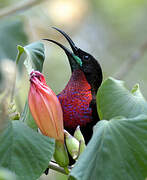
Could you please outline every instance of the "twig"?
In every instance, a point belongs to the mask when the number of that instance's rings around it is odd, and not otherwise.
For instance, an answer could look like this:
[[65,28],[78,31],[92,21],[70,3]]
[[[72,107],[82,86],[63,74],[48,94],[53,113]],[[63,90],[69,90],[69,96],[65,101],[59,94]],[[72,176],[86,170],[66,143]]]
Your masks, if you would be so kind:
[[[51,161],[48,167],[49,168],[56,171],[66,175],[68,174],[65,172],[64,168],[63,168],[59,166],[58,165],[58,164],[52,161]],[[71,171],[70,167],[69,170],[70,171]]]
[[14,99],[15,90],[16,82],[16,77],[17,65],[19,61],[20,57],[22,53],[23,52],[20,52],[18,51],[15,62],[15,72],[14,76],[12,89],[11,96],[10,103],[12,103]]
[[11,15],[18,12],[23,11],[34,6],[38,4],[47,1],[45,0],[29,0],[27,1],[23,0],[23,2],[15,4],[16,5],[12,7],[4,8],[4,9],[0,11],[0,18],[2,18],[6,16]]
[[128,61],[125,61],[125,62],[121,67],[114,75],[115,77],[119,79],[123,79],[129,72],[137,62],[144,54],[147,50],[147,40],[138,50],[134,52]]

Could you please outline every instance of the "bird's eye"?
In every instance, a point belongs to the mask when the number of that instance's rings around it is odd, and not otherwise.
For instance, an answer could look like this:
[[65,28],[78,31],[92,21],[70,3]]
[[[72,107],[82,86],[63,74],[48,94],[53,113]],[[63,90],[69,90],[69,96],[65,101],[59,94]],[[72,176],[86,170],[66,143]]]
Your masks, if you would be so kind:
[[88,54],[87,56],[86,54],[84,57],[85,60],[88,60],[89,58]]

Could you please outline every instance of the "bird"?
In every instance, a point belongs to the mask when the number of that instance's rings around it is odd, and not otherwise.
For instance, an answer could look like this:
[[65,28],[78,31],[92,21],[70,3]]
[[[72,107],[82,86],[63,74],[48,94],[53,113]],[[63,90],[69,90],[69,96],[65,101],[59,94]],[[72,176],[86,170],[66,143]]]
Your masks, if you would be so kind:
[[51,39],[43,39],[45,40],[54,43],[63,49],[66,54],[67,55],[71,70],[71,76],[68,82],[65,87],[57,96],[61,104],[63,112],[64,129],[68,131],[71,135],[73,135],[77,126],[80,126],[80,129],[84,137],[86,145],[89,142],[92,136],[93,132],[93,128],[96,123],[100,120],[98,115],[96,101],[96,95],[99,88],[102,82],[103,78],[102,68],[101,67],[98,61],[92,55],[85,51],[77,47],[70,37],[63,31],[55,27],[52,27],[64,36],[68,42],[71,48],[71,50],[70,50],[58,42]]

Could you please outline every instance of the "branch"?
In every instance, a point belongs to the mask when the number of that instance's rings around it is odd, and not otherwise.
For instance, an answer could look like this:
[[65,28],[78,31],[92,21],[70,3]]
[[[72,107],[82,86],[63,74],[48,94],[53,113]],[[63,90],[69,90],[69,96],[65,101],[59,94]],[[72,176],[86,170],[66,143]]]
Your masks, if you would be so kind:
[[121,68],[116,72],[114,76],[118,78],[119,79],[123,79],[129,72],[137,62],[145,53],[147,50],[147,40],[138,50],[134,52],[128,61],[125,61],[123,65],[121,65]]
[[18,3],[14,6],[2,9],[0,12],[0,18],[4,18],[3,17],[11,15],[18,12],[23,11],[32,7],[38,4],[47,1],[45,0],[29,0],[27,1],[23,0],[23,2],[19,3]]
[[[48,168],[54,170],[63,174],[67,175],[67,174],[64,169],[65,168],[63,168],[59,166],[58,165],[58,164],[52,161],[49,163],[49,164]],[[69,171],[70,173],[71,169],[69,166]]]

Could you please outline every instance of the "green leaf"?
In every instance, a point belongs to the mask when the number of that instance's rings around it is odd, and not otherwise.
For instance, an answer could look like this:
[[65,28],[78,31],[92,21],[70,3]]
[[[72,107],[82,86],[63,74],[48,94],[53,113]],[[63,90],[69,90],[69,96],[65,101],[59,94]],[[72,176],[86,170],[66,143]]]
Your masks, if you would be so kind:
[[8,124],[8,126],[2,134],[1,133],[0,140],[0,166],[7,168],[11,171],[16,173],[15,174],[22,180],[35,180],[41,176],[41,175],[45,170],[48,166],[50,160],[54,152],[54,140],[48,137],[46,137],[36,132],[30,128],[28,127],[23,123],[19,121],[13,121]]
[[104,81],[102,85],[99,89],[97,96],[97,107],[100,118],[101,119],[108,119],[108,120],[116,116],[123,116],[128,118],[137,116],[140,114],[147,114],[147,103],[140,91],[139,86],[140,85],[135,85],[132,90],[131,92],[124,86],[124,82],[112,78],[108,78],[108,79]]
[[30,74],[32,70],[37,70],[41,72],[43,67],[43,63],[45,58],[44,49],[44,45],[40,42],[35,42],[33,43],[23,47],[19,45],[18,46],[18,53],[17,64],[19,60],[22,53],[25,52],[27,56],[24,62],[24,63],[29,74]]
[[143,115],[133,118],[125,119],[127,118],[114,118],[109,121],[103,120],[98,123],[97,124],[92,138],[85,150],[72,170],[70,174],[70,179],[83,180],[145,180],[147,177],[147,116]]
[[[35,42],[33,43],[28,45],[24,47],[18,45],[18,52],[16,61],[17,65],[19,61],[22,54],[25,53],[27,56],[24,62],[24,63],[29,74],[30,74],[32,70],[37,70],[41,72],[42,70],[45,57],[44,49],[44,45],[40,42]],[[28,101],[27,100],[22,114],[20,120],[24,122],[30,127],[34,129],[37,129],[37,126],[30,112],[28,105]]]
[[38,127],[35,122],[32,116],[28,105],[28,101],[27,100],[23,111],[20,118],[20,121],[24,122],[26,124],[31,128],[35,130],[39,129],[38,128]]

